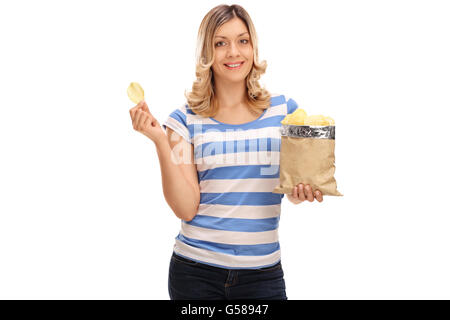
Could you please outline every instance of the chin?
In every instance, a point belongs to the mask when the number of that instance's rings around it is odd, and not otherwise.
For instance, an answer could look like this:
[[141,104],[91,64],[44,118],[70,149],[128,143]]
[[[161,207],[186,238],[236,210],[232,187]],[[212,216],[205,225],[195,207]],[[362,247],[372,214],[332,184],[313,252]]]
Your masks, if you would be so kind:
[[244,81],[246,80],[246,76],[238,75],[234,76],[227,76],[222,78],[225,79],[231,82],[239,82]]

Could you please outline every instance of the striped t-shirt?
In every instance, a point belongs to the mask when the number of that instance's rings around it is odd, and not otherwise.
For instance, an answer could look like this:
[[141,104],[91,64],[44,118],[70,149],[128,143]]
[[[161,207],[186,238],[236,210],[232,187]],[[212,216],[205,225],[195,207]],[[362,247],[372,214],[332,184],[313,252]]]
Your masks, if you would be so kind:
[[243,268],[254,269],[270,266],[279,262],[281,257],[278,236],[278,226],[280,217],[281,201],[284,195],[271,192],[279,183],[279,163],[281,139],[280,129],[283,118],[297,109],[297,103],[292,99],[288,99],[284,95],[272,94],[270,106],[256,120],[242,124],[226,124],[212,118],[208,118],[197,115],[186,104],[171,113],[163,125],[164,131],[168,126],[193,145],[200,192],[200,202],[197,214],[191,222],[181,221],[181,229],[175,240],[174,250],[175,254],[203,263],[224,268]]

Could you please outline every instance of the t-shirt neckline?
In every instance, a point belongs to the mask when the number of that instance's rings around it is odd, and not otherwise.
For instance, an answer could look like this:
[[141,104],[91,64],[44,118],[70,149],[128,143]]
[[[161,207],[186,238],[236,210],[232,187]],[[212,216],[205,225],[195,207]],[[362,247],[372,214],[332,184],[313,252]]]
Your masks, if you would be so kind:
[[237,127],[240,126],[245,126],[253,123],[261,119],[265,114],[269,108],[270,107],[266,108],[258,118],[249,122],[244,123],[240,124],[230,124],[219,121],[211,117],[209,117],[209,119],[217,123],[224,125]]

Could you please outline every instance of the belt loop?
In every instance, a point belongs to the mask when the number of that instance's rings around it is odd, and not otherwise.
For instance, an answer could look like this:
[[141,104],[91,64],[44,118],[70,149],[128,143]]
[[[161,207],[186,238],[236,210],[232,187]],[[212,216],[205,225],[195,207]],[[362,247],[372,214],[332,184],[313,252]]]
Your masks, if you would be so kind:
[[227,288],[236,284],[237,282],[237,271],[235,270],[229,269],[228,272],[227,281],[226,279],[225,287]]

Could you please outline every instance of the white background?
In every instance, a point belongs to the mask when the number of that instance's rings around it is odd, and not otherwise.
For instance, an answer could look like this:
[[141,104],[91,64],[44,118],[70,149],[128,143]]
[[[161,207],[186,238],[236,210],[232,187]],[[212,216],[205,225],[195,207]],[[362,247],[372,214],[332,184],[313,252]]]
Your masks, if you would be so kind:
[[[164,200],[158,158],[154,144],[148,138],[133,130],[128,110],[133,106],[126,94],[128,84],[135,80],[143,86],[151,112],[162,123],[172,111],[185,103],[183,92],[190,89],[195,76],[194,54],[198,28],[205,13],[223,1],[2,1],[0,5],[0,235],[0,299],[168,299],[167,282],[169,260],[180,223]],[[336,121],[336,181],[344,197],[325,197],[324,201],[294,205],[284,197],[280,225],[282,260],[289,299],[450,299],[450,241],[448,128],[450,101],[450,82],[449,7],[446,1],[278,1],[238,1],[252,16],[260,42],[260,59],[268,61],[268,67],[260,82],[270,91],[291,96],[307,113],[331,115]]]

